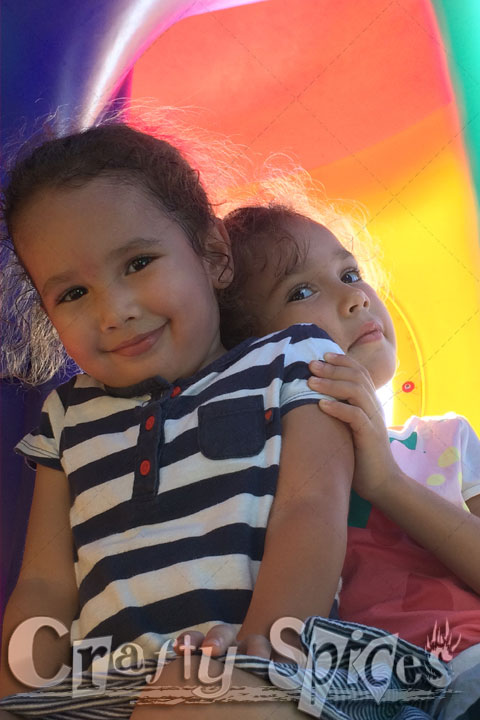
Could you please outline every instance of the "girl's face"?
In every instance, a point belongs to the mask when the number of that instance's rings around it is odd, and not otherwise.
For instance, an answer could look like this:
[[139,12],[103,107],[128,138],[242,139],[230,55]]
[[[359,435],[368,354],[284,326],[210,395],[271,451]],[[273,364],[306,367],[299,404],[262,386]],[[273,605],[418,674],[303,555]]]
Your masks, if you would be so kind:
[[395,371],[396,361],[396,344],[393,324],[386,308],[371,286],[361,279],[356,260],[340,243],[333,234],[320,225],[307,219],[289,219],[285,224],[285,228],[296,240],[301,251],[301,258],[294,268],[278,272],[282,265],[279,255],[286,244],[271,242],[266,249],[267,263],[261,258],[256,269],[253,268],[246,285],[244,296],[247,300],[247,308],[258,321],[258,334],[265,334],[286,328],[294,323],[313,323],[325,330],[346,354],[354,358],[368,370],[376,387],[380,387],[391,379]]
[[[16,248],[41,297],[43,305],[69,354],[83,370],[99,381],[114,387],[128,386],[159,374],[170,381],[191,375],[224,353],[219,336],[219,314],[214,288],[218,287],[221,269],[197,255],[181,227],[167,216],[140,189],[105,178],[95,178],[79,189],[46,189],[38,193],[14,220],[13,234]],[[213,230],[211,244],[224,243],[218,231]]]

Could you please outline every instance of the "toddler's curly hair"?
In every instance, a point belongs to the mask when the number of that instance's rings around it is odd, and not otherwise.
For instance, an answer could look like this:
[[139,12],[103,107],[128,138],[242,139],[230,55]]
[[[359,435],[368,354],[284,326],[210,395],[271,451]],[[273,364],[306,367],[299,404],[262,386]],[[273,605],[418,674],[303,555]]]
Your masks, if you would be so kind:
[[334,234],[344,247],[355,255],[361,266],[363,274],[372,285],[385,295],[386,281],[378,261],[379,252],[366,226],[366,215],[363,208],[357,203],[341,201],[333,202],[326,197],[323,187],[313,181],[307,173],[297,168],[297,172],[289,176],[282,172],[276,177],[258,183],[245,203],[233,208],[223,218],[231,243],[234,272],[234,279],[230,286],[219,293],[221,320],[221,336],[225,347],[230,348],[247,338],[258,334],[257,318],[245,296],[245,284],[252,267],[256,264],[256,273],[270,261],[269,253],[273,242],[279,251],[275,253],[277,265],[276,272],[279,276],[292,269],[301,261],[303,251],[289,229],[289,220],[308,218],[320,224]]

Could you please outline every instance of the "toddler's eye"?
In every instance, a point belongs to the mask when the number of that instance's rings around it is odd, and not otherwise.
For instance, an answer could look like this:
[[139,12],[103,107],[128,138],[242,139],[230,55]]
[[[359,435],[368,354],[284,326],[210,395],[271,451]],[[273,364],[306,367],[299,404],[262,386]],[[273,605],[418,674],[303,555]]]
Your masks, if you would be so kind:
[[360,271],[357,269],[353,269],[345,272],[342,276],[342,281],[348,284],[357,282],[361,280],[362,279]]
[[58,304],[66,302],[72,302],[79,299],[88,292],[84,287],[77,287],[69,290],[61,296],[58,300]]
[[294,302],[305,299],[313,295],[313,291],[307,286],[303,286],[295,289],[291,293],[288,298],[288,302]]
[[127,272],[137,272],[143,269],[153,261],[153,257],[149,256],[140,256],[133,259],[129,264],[127,268]]

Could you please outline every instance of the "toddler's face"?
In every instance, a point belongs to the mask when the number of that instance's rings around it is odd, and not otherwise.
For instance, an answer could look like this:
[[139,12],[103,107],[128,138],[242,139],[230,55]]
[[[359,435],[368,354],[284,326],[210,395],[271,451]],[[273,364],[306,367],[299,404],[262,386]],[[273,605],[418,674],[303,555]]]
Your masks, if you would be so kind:
[[222,354],[218,326],[218,309],[215,293],[214,268],[194,252],[185,233],[177,223],[170,219],[139,189],[104,178],[96,178],[80,188],[68,189],[47,189],[37,194],[14,221],[13,231],[16,248],[42,298],[43,305],[68,352],[82,369],[99,381],[114,387],[128,386],[158,374],[171,381],[190,375]]
[[285,243],[270,242],[263,248],[265,254],[251,271],[245,290],[248,309],[258,321],[258,334],[265,334],[283,329],[295,323],[313,323],[325,330],[346,354],[354,358],[368,370],[377,389],[387,382],[394,375],[396,360],[396,344],[393,324],[386,308],[371,286],[361,278],[356,260],[340,243],[333,234],[317,223],[306,219],[289,219],[285,224],[285,229],[295,238],[301,251],[301,257],[294,267],[286,270],[280,254],[285,248]]

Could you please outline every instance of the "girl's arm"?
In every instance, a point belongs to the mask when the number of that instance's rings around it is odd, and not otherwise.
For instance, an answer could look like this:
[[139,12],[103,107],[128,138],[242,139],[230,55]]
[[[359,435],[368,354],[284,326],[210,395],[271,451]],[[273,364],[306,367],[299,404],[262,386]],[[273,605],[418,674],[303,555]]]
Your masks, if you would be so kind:
[[309,379],[309,387],[342,400],[348,400],[348,405],[344,402],[320,400],[320,406],[324,412],[347,423],[352,430],[355,452],[354,488],[360,495],[373,504],[399,526],[413,539],[436,556],[439,560],[480,595],[480,497],[475,497],[467,502],[470,512],[458,507],[403,473],[393,458],[385,425],[374,387],[366,370],[348,356],[331,355],[326,357],[327,363],[311,363],[310,368],[318,377]]
[[[239,652],[266,657],[270,656],[271,648],[268,640],[272,623],[282,617],[296,617],[303,620],[312,615],[328,616],[337,590],[346,548],[348,510],[351,480],[353,473],[353,451],[350,433],[344,425],[325,416],[319,421],[317,406],[309,404],[294,409],[286,414],[282,423],[282,445],[279,476],[275,498],[268,522],[264,552],[249,609],[237,637],[233,626],[221,624],[215,626],[206,634],[193,630],[180,634],[174,648],[182,655],[185,635],[193,648],[209,647],[214,657],[224,654],[228,647],[239,644]],[[290,633],[288,639],[291,645],[298,645],[298,639]]]
[[[32,617],[46,616],[60,621],[68,630],[76,614],[78,598],[74,569],[72,541],[69,519],[69,492],[67,479],[62,472],[39,466],[37,472],[24,553],[19,578],[7,606],[3,625],[2,658],[0,673],[0,697],[17,692],[24,692],[32,690],[18,681],[10,671],[8,660],[8,646],[12,634],[21,622]],[[52,629],[43,628],[35,636],[33,659],[37,674],[48,679],[54,677],[63,663],[70,665],[70,642],[69,631],[61,640]],[[15,656],[16,652],[14,645],[9,652]]]
[[319,422],[317,406],[309,404],[293,409],[284,416],[282,427],[282,446],[278,484],[267,527],[264,553],[250,605],[238,637],[239,642],[251,635],[269,636],[271,624],[280,617],[292,616],[303,620],[312,615],[328,616],[336,593],[345,555],[349,497],[353,468],[353,451],[350,433],[344,425],[326,416]]
[[[204,704],[181,702],[175,705],[141,704],[142,697],[131,715],[131,720],[159,720],[164,717],[168,720],[226,720],[262,720],[306,720],[309,716],[298,709],[296,702],[289,702],[282,699],[275,700],[271,697],[268,703],[249,701],[249,696],[265,687],[266,683],[263,678],[235,667],[229,681],[229,685],[232,689],[241,688],[245,701],[226,702],[208,702]],[[199,656],[192,656],[188,679],[185,678],[185,668],[182,660],[178,659],[166,665],[157,685],[166,687],[166,697],[172,696],[172,688],[188,687],[191,693],[192,686],[199,686],[202,681],[198,678]],[[221,677],[225,670],[225,664],[216,660],[210,659],[208,672],[211,677]],[[151,685],[147,689],[151,696]]]
[[398,468],[397,472],[391,475],[368,500],[389,517],[417,542],[436,556],[439,560],[477,593],[480,594],[480,523],[478,497],[467,502],[472,512],[465,511],[409,477]]

